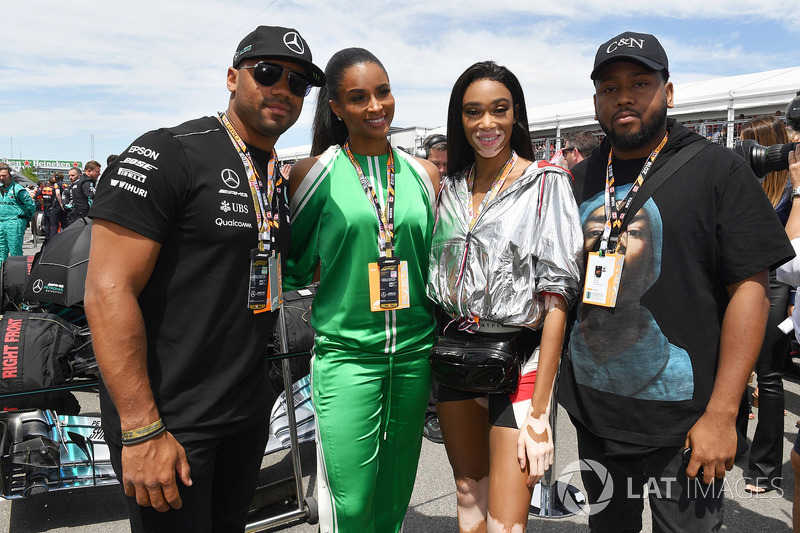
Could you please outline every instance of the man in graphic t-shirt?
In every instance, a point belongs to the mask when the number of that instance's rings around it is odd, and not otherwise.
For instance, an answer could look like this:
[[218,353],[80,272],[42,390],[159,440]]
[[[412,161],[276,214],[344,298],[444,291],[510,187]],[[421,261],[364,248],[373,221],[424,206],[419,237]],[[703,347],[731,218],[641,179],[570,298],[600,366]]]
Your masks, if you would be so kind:
[[[577,428],[579,456],[595,470],[582,472],[591,508],[589,523],[592,531],[640,531],[644,495],[649,496],[654,525],[669,531],[717,531],[722,522],[722,479],[733,464],[736,447],[735,421],[740,397],[763,340],[768,309],[767,271],[794,255],[774,212],[750,168],[733,152],[703,139],[666,116],[674,101],[666,54],[654,35],[626,32],[599,46],[591,75],[595,88],[595,112],[606,137],[589,158],[573,167],[587,257],[586,281],[563,366],[558,396]],[[646,190],[666,174],[668,162],[676,163],[699,150],[653,191]],[[611,478],[600,479],[595,472],[606,469]],[[628,199],[635,203],[630,213]]]
[[226,112],[143,134],[111,163],[100,183],[90,215],[94,219],[85,304],[102,379],[101,398],[102,422],[115,470],[123,486],[133,531],[243,531],[267,440],[271,397],[264,351],[278,314],[268,295],[282,285],[276,271],[289,250],[287,193],[273,147],[281,134],[296,122],[310,88],[324,84],[324,73],[314,64],[306,41],[292,28],[260,26],[241,41],[226,76],[230,98]]

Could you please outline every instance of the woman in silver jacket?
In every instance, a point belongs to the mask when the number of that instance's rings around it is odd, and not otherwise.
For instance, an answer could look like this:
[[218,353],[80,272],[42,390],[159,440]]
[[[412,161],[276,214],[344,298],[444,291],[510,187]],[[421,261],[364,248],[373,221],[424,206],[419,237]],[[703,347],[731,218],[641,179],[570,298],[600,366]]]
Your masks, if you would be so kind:
[[523,93],[517,78],[507,69],[492,62],[480,62],[467,69],[453,86],[448,111],[448,176],[442,182],[430,261],[428,296],[444,310],[447,337],[463,335],[520,340],[529,356],[516,392],[511,395],[467,392],[440,385],[437,392],[437,409],[447,453],[456,479],[459,531],[516,531],[525,529],[533,487],[553,461],[552,430],[549,425],[550,399],[561,353],[568,307],[574,302],[580,289],[582,236],[569,173],[557,167],[532,162],[533,156]]

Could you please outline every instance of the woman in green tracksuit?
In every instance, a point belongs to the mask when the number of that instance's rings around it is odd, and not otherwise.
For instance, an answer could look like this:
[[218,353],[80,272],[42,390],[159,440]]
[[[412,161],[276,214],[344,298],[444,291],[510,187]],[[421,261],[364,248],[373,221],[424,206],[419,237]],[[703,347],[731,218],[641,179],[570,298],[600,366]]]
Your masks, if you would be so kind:
[[425,292],[439,173],[433,165],[391,148],[387,140],[395,103],[384,67],[370,52],[355,47],[335,53],[326,68],[327,85],[319,90],[311,157],[295,164],[290,173],[290,205],[292,224],[292,246],[285,283],[287,290],[308,285],[319,267],[320,284],[312,309],[312,324],[316,333],[312,371],[312,396],[317,425],[320,520],[321,532],[399,532],[411,496],[421,444],[423,420],[430,389],[428,357],[434,334],[433,308]]

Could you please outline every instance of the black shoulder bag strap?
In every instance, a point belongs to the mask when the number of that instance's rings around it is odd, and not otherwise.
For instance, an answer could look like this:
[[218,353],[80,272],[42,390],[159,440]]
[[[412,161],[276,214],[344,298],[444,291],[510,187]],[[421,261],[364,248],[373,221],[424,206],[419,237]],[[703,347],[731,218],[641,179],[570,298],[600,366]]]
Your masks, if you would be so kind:
[[[632,202],[628,213],[635,215],[643,206],[646,201],[654,194],[656,190],[668,180],[674,173],[687,163],[705,148],[713,144],[705,139],[699,138],[682,149],[666,163],[645,180]],[[625,218],[620,230],[620,234],[625,231],[628,221],[634,217],[632,216]]]

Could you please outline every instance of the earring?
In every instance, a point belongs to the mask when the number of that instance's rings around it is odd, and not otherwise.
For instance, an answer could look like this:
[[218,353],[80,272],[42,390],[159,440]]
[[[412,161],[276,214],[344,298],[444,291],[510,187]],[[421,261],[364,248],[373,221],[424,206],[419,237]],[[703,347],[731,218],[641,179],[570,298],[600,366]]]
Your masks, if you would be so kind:
[[342,118],[339,116],[337,116],[337,119],[340,121],[342,121]]

